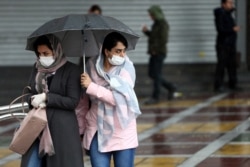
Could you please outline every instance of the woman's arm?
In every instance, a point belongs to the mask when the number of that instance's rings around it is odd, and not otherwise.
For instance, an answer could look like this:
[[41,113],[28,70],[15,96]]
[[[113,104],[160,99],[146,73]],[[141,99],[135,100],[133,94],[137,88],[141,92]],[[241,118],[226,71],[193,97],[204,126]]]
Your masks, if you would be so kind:
[[88,87],[87,90],[87,94],[91,95],[100,100],[109,104],[113,106],[115,106],[115,102],[112,91],[104,87],[94,83],[95,82],[91,82]]

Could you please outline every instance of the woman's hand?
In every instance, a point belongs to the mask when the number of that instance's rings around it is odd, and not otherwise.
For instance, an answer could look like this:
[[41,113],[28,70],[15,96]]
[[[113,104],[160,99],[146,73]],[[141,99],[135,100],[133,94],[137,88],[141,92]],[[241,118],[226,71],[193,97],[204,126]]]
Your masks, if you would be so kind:
[[44,93],[40,93],[42,94],[33,95],[31,98],[31,102],[32,106],[36,108],[41,107],[43,108],[47,105],[45,104],[46,98],[46,94]]
[[89,88],[88,87],[92,81],[88,74],[86,73],[82,73],[81,76],[81,86],[85,88]]
[[147,32],[148,30],[148,29],[146,25],[143,25],[142,28],[142,32]]

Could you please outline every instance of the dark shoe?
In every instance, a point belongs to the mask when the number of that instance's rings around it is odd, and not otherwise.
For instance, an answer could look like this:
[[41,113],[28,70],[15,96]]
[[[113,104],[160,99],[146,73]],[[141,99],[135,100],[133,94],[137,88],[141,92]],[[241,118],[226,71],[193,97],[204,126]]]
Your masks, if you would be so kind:
[[171,100],[175,97],[176,89],[171,89],[173,90],[168,91],[168,100]]
[[174,97],[174,95],[175,91],[169,91],[168,94],[168,98],[167,96],[168,100],[172,100]]
[[159,103],[159,100],[157,99],[151,98],[147,100],[143,103],[146,105],[150,105]]

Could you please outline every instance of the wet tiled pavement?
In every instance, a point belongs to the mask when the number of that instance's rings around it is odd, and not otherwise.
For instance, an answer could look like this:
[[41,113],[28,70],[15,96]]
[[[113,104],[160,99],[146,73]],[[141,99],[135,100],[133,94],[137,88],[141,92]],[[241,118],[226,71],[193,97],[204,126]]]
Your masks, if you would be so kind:
[[[150,125],[150,129],[165,122],[164,126],[158,129],[145,139],[140,141],[140,146],[137,151],[137,155],[145,159],[136,165],[139,167],[146,166],[155,167],[159,166],[180,167],[190,167],[194,166],[201,167],[245,167],[250,165],[250,134],[249,129],[250,123],[248,119],[250,112],[249,101],[250,103],[249,94],[247,93],[230,93],[222,95],[211,94],[211,96],[194,98],[181,99],[169,102],[164,102],[150,109],[144,109],[143,115],[138,120],[139,128],[148,128],[147,125]],[[196,107],[202,104],[204,105],[199,108]],[[214,101],[210,101],[212,98]],[[142,129],[140,132],[143,133]]]
[[[246,92],[233,93],[216,94],[212,93],[204,95],[199,95],[190,97],[187,95],[183,98],[176,99],[172,101],[161,101],[160,104],[147,106],[141,105],[142,114],[138,119],[139,146],[136,153],[135,167],[224,167],[250,167],[250,120],[248,119],[250,115],[250,93]],[[19,166],[20,162],[20,157],[8,150],[8,144],[12,134],[12,130],[2,133],[5,127],[11,123],[1,123],[0,134],[1,134],[0,161],[0,167],[10,167]],[[86,166],[90,166],[88,157],[84,157]],[[144,98],[139,101],[143,102]]]

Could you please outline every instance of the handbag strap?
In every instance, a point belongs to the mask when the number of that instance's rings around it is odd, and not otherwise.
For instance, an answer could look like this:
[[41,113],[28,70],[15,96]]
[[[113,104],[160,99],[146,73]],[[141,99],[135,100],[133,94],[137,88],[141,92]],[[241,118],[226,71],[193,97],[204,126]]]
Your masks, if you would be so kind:
[[23,113],[25,113],[24,108],[24,97],[31,94],[32,93],[25,93],[25,91],[26,89],[31,90],[31,87],[29,86],[25,86],[27,87],[24,87],[22,94],[22,95],[14,99],[9,105],[9,113],[14,117],[21,122],[22,120],[15,116],[11,110],[11,106],[17,101],[22,98],[22,109]]

